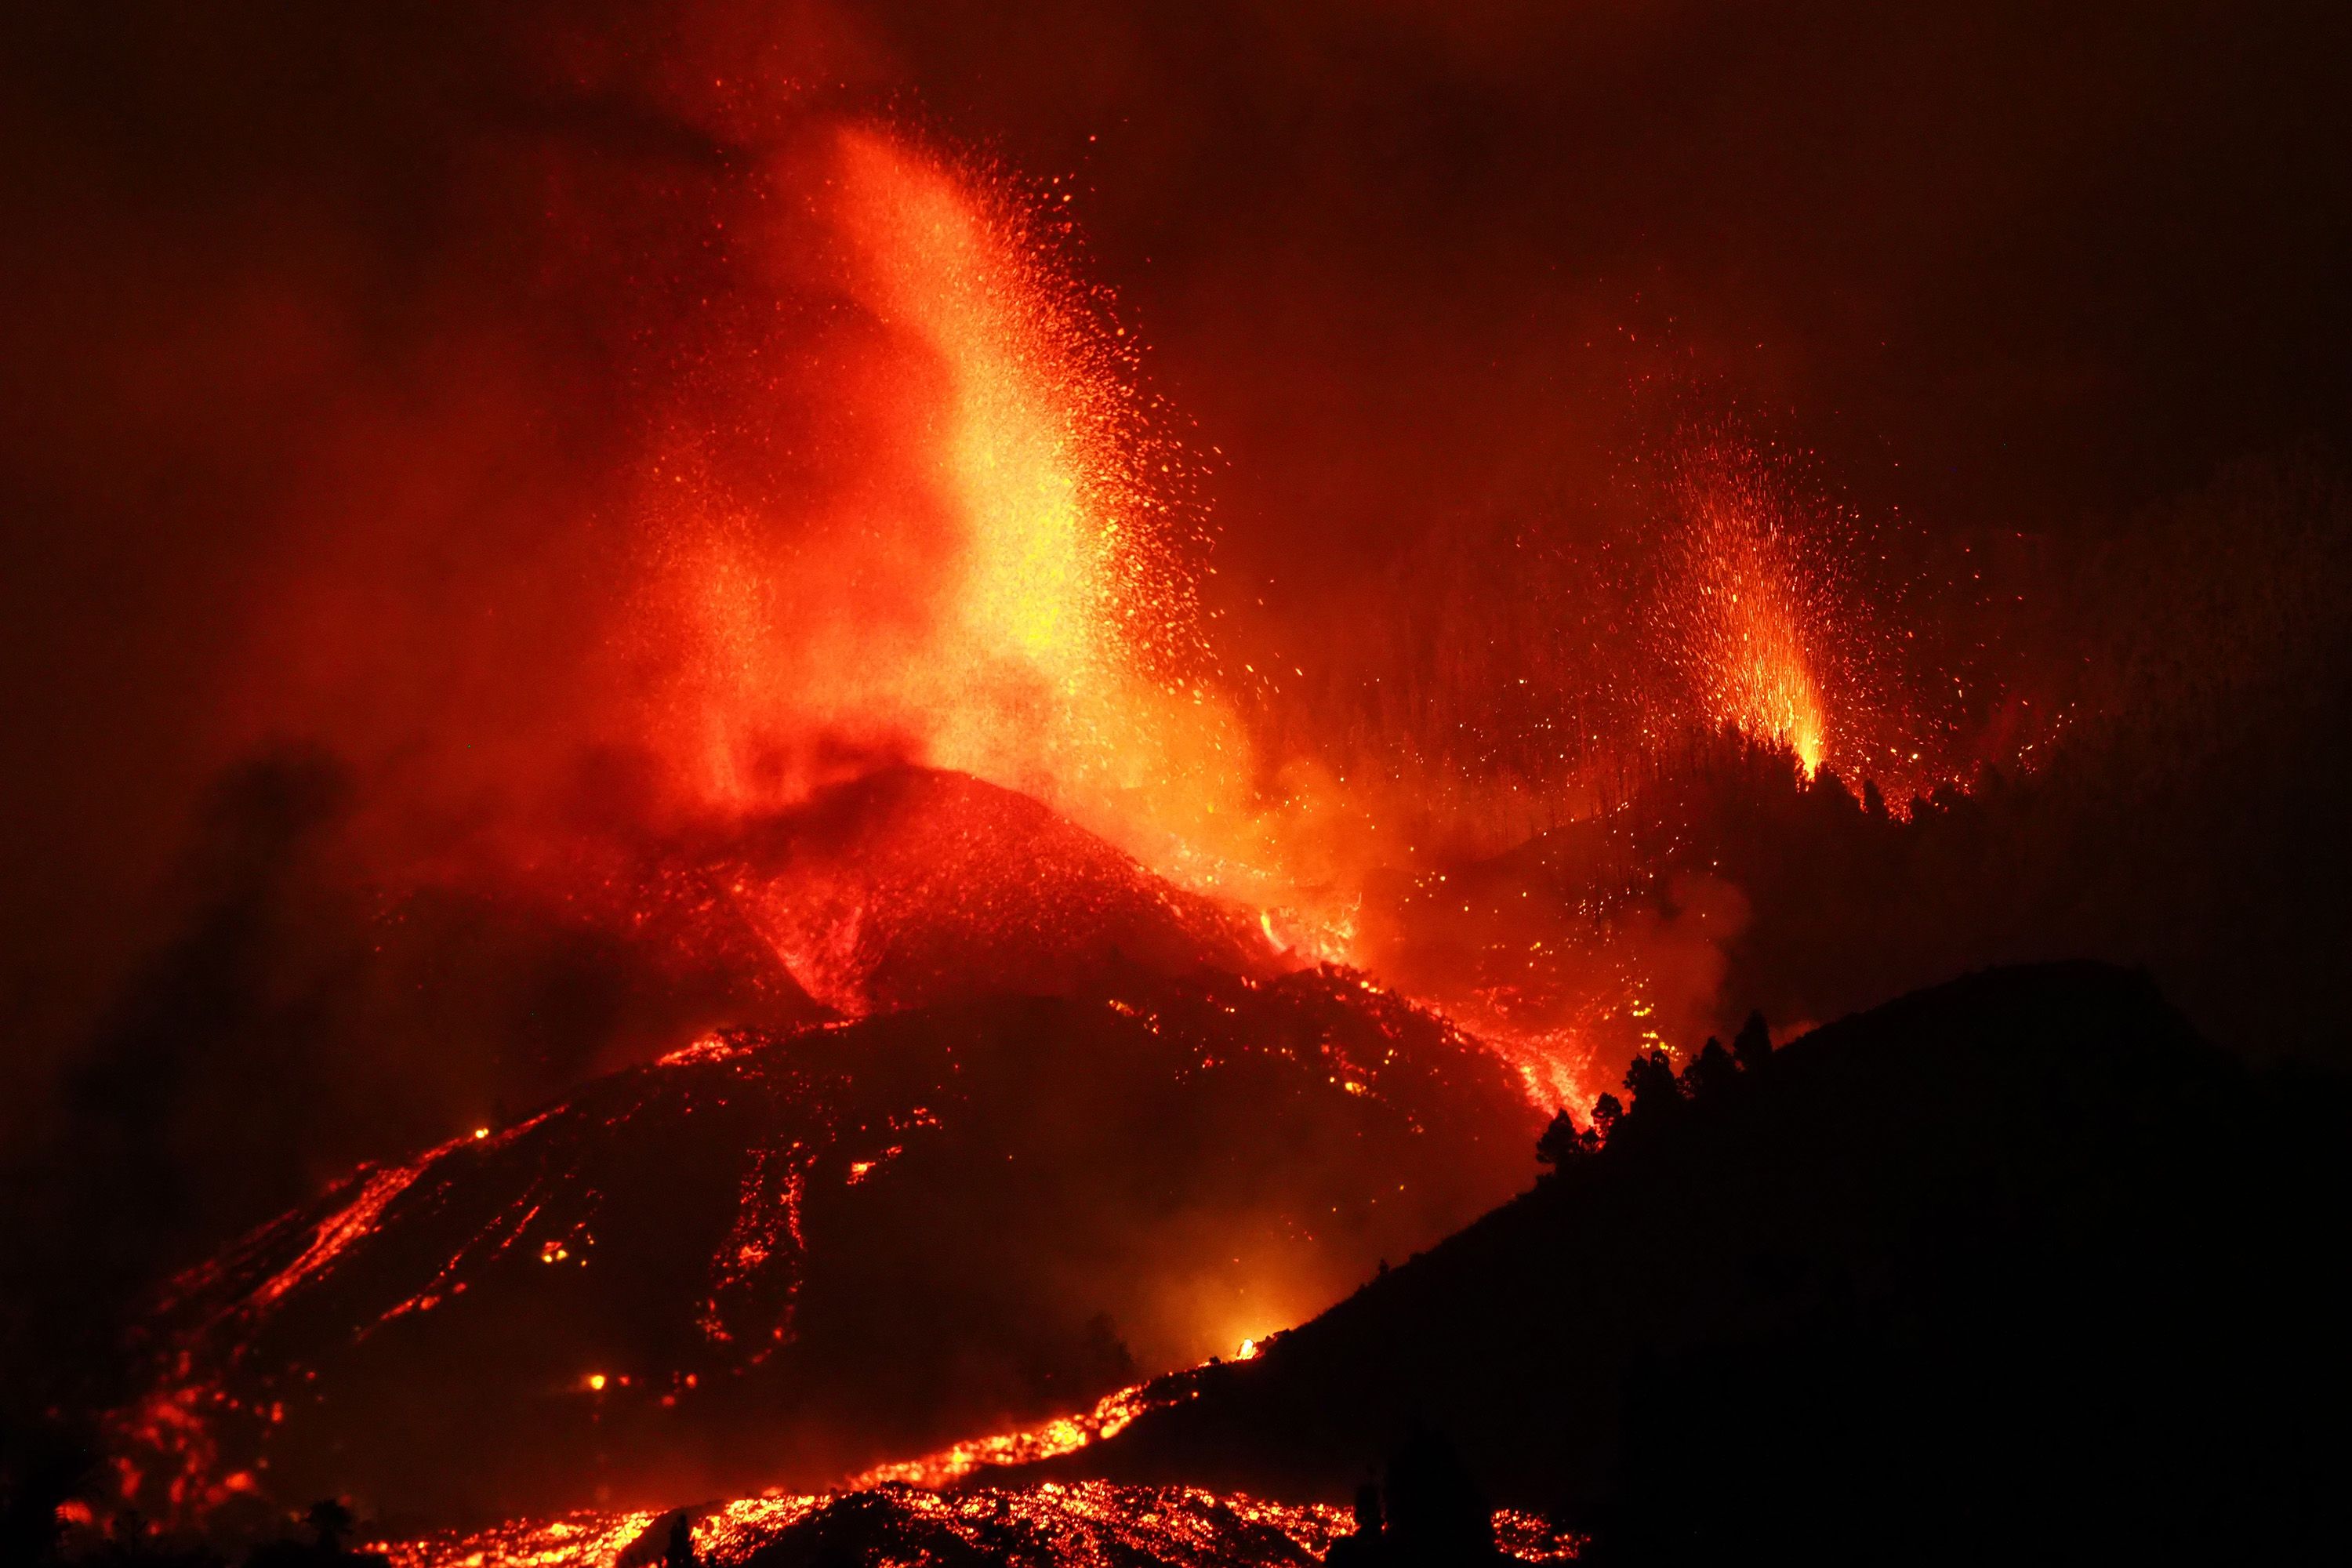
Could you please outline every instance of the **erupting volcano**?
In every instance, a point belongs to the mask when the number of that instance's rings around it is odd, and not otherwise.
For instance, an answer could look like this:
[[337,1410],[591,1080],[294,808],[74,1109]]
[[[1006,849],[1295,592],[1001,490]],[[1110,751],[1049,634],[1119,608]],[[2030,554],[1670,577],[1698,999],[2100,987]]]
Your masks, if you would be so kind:
[[[1834,0],[1769,21],[1731,7],[1039,7],[999,18],[873,0],[445,8],[373,1],[295,18],[262,7],[0,23],[5,399],[9,688],[28,758],[8,792],[0,1558],[413,1568],[962,1568],[1744,1561],[1894,1539],[1934,1513],[1959,1556],[2029,1536],[2035,1508],[2147,1543],[2252,1540],[2216,1498],[2301,1521],[2329,1374],[2258,1419],[2338,1298],[2293,1251],[2346,1214],[2342,1020],[2352,426],[2339,104],[2312,28],[2169,0],[2144,18],[1905,18]],[[2236,1389],[2194,1372],[2256,1322],[2279,1329]],[[2081,1495],[2008,1422],[2076,1435]],[[2271,1189],[2301,1218],[2224,1223]],[[2186,1403],[2141,1411],[2137,1364]]]

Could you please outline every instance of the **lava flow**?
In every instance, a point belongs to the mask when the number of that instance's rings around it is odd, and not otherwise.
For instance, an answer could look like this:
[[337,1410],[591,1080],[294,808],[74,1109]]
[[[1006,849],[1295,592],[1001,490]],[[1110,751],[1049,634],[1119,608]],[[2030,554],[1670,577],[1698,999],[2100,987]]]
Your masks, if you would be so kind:
[[[974,1489],[942,1494],[896,1485],[850,1493],[761,1497],[684,1511],[696,1560],[717,1568],[734,1568],[766,1550],[863,1552],[862,1561],[935,1561],[966,1552],[1019,1552],[1025,1560],[1088,1564],[1117,1563],[1202,1568],[1234,1563],[1304,1565],[1319,1562],[1351,1526],[1347,1510],[1328,1504],[1287,1504],[1194,1489],[1048,1483],[1019,1489]],[[582,1514],[486,1531],[378,1543],[397,1568],[607,1568],[620,1561],[657,1560],[677,1510]],[[1525,1563],[1572,1561],[1583,1543],[1534,1516],[1505,1510],[1493,1519],[1497,1545]]]

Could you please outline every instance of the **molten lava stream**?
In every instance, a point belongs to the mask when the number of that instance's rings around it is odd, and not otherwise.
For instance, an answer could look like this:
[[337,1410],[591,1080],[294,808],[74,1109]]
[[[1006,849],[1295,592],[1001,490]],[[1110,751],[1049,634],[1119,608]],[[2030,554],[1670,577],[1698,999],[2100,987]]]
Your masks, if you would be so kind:
[[[898,1484],[859,1492],[755,1498],[685,1510],[697,1562],[730,1568],[801,1531],[819,1534],[865,1561],[922,1562],[970,1552],[1001,1556],[1009,1526],[1059,1563],[1241,1564],[1319,1559],[1353,1526],[1349,1510],[1328,1503],[1284,1503],[1194,1488],[1125,1486],[1090,1481],[937,1492]],[[517,1522],[478,1533],[375,1544],[397,1568],[610,1568],[619,1559],[656,1562],[679,1513],[637,1510]],[[1493,1516],[1497,1546],[1525,1563],[1573,1561],[1583,1542],[1533,1515],[1504,1510]]]
[[[922,1458],[878,1466],[830,1492],[770,1495],[679,1510],[575,1513],[547,1521],[519,1521],[475,1533],[448,1533],[377,1544],[397,1568],[608,1568],[624,1556],[651,1562],[682,1513],[688,1521],[696,1561],[719,1568],[740,1563],[796,1531],[836,1524],[856,1531],[852,1544],[868,1561],[930,1561],[942,1544],[987,1552],[1001,1552],[1004,1526],[1020,1525],[1059,1563],[1247,1563],[1322,1557],[1354,1525],[1349,1510],[1329,1503],[1284,1503],[1192,1488],[1047,1482],[1015,1488],[959,1486],[982,1469],[1051,1459],[1115,1436],[1145,1412],[1194,1396],[1185,1373],[1109,1394],[1087,1413],[1058,1417],[1025,1430],[961,1442]],[[1493,1516],[1498,1546],[1526,1563],[1555,1563],[1575,1558],[1583,1542],[1534,1514],[1501,1510]],[[1256,1342],[1245,1342],[1244,1360],[1260,1353]]]

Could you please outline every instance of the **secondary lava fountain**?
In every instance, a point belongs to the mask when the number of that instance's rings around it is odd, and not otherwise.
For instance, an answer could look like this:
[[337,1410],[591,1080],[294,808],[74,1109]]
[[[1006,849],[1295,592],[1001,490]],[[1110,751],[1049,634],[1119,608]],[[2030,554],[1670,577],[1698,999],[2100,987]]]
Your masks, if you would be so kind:
[[1694,442],[1671,489],[1683,522],[1672,540],[1672,584],[1661,602],[1657,632],[1686,658],[1704,723],[1790,747],[1809,773],[1819,771],[1829,752],[1828,709],[1816,663],[1831,618],[1782,521],[1768,481],[1754,458],[1717,442]]

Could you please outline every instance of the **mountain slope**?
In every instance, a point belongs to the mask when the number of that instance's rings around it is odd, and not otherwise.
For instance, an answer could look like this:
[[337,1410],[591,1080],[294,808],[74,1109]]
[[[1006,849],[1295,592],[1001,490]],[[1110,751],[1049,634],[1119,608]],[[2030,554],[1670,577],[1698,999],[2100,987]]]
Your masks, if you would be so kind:
[[1311,970],[1262,984],[1225,975],[1171,982],[1143,973],[1076,997],[989,997],[774,1035],[720,1033],[651,1066],[606,1076],[519,1125],[462,1137],[399,1165],[365,1170],[179,1280],[145,1325],[149,1390],[113,1419],[127,1491],[145,1509],[173,1515],[343,1493],[404,1526],[436,1526],[570,1507],[803,1486],[1087,1404],[1148,1370],[1192,1362],[1328,1302],[1377,1261],[1443,1235],[1525,1182],[1534,1121],[1512,1078],[1475,1042],[1347,973]]
[[1646,1096],[1607,1145],[1244,1363],[1210,1369],[1113,1439],[1000,1481],[1079,1476],[1339,1498],[1420,1421],[1451,1436],[1499,1502],[1551,1510],[1633,1559],[1703,1561],[1767,1550],[1914,1560],[2066,1541],[2082,1550],[2212,1551],[2312,1521],[2342,1458],[2340,1330],[2352,1303],[2333,1256],[2352,1206],[2352,1116],[2340,1084],[2260,1078],[2200,1043],[2138,976],[2081,964],[1985,973],[1826,1027],[1688,1099]]

